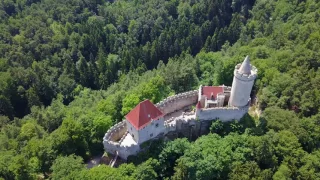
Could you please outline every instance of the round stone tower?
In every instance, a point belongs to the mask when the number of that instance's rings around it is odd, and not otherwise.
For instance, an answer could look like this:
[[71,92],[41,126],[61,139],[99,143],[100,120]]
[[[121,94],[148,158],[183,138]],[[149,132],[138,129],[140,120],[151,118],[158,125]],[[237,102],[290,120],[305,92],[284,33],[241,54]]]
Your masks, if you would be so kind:
[[255,80],[257,76],[257,71],[256,67],[252,66],[250,62],[249,56],[247,56],[243,62],[242,64],[239,64],[235,66],[234,75],[229,102],[229,106],[242,107],[248,105],[248,104],[250,100],[250,94]]

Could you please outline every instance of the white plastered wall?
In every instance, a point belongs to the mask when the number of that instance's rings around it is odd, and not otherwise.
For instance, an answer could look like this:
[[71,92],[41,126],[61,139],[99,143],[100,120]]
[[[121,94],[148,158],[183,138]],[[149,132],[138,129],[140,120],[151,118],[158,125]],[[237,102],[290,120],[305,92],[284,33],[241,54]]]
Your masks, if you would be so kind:
[[164,122],[164,118],[162,117],[158,120],[154,120],[151,122],[146,126],[140,130],[139,131],[139,141],[137,143],[141,144],[142,143],[151,139],[152,139],[161,133],[164,133],[165,131]]
[[127,120],[126,119],[127,129],[128,131],[137,143],[139,140],[139,134],[137,129],[136,131],[136,128]]
[[253,86],[254,80],[255,79],[248,81],[244,81],[234,76],[233,80],[231,93],[230,104],[231,106],[240,107],[246,106],[250,97],[250,94]]

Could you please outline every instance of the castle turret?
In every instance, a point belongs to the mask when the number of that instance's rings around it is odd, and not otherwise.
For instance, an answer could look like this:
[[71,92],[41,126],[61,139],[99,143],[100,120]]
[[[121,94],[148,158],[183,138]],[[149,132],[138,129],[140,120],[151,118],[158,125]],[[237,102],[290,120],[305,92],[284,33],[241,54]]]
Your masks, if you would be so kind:
[[231,106],[240,107],[245,106],[249,103],[250,99],[250,94],[255,80],[257,76],[257,71],[256,67],[252,66],[250,62],[249,56],[247,56],[243,62],[244,63],[236,65],[234,72],[234,76],[231,90],[231,94],[229,102],[230,107]]

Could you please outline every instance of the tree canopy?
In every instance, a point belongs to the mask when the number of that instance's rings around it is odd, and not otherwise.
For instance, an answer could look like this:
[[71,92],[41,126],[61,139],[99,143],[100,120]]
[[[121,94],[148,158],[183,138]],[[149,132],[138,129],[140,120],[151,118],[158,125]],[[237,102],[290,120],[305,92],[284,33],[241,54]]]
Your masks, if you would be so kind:
[[[188,179],[320,179],[320,70],[320,57],[318,49],[320,45],[320,2],[311,0],[246,0],[141,0],[93,1],[67,0],[35,0],[23,1],[5,0],[0,2],[0,179]],[[201,85],[232,85],[234,66],[242,61],[246,55],[250,55],[251,63],[258,68],[258,76],[251,94],[256,100],[255,108],[263,112],[257,116],[245,115],[241,120],[224,123],[218,120],[211,122],[210,133],[192,141],[183,137],[170,142],[162,141],[151,142],[148,150],[140,153],[117,168],[113,168],[103,165],[88,170],[84,164],[93,156],[103,154],[102,138],[109,128],[123,119],[124,115],[142,100],[149,99],[155,104],[170,95],[195,89]]]

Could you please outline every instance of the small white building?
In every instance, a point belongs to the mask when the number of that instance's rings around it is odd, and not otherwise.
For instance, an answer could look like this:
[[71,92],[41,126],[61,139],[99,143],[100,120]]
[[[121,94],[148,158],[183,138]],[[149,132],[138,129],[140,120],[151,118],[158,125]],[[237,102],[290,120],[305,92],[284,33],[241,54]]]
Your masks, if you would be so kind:
[[225,99],[224,88],[224,86],[200,86],[199,89],[199,95],[198,97],[199,105],[197,105],[197,106],[205,108],[212,108],[219,107],[223,107]]
[[148,100],[146,100],[141,102],[125,116],[126,120],[127,130],[128,132],[138,144],[140,144],[155,137],[161,133],[165,132],[163,113]]

